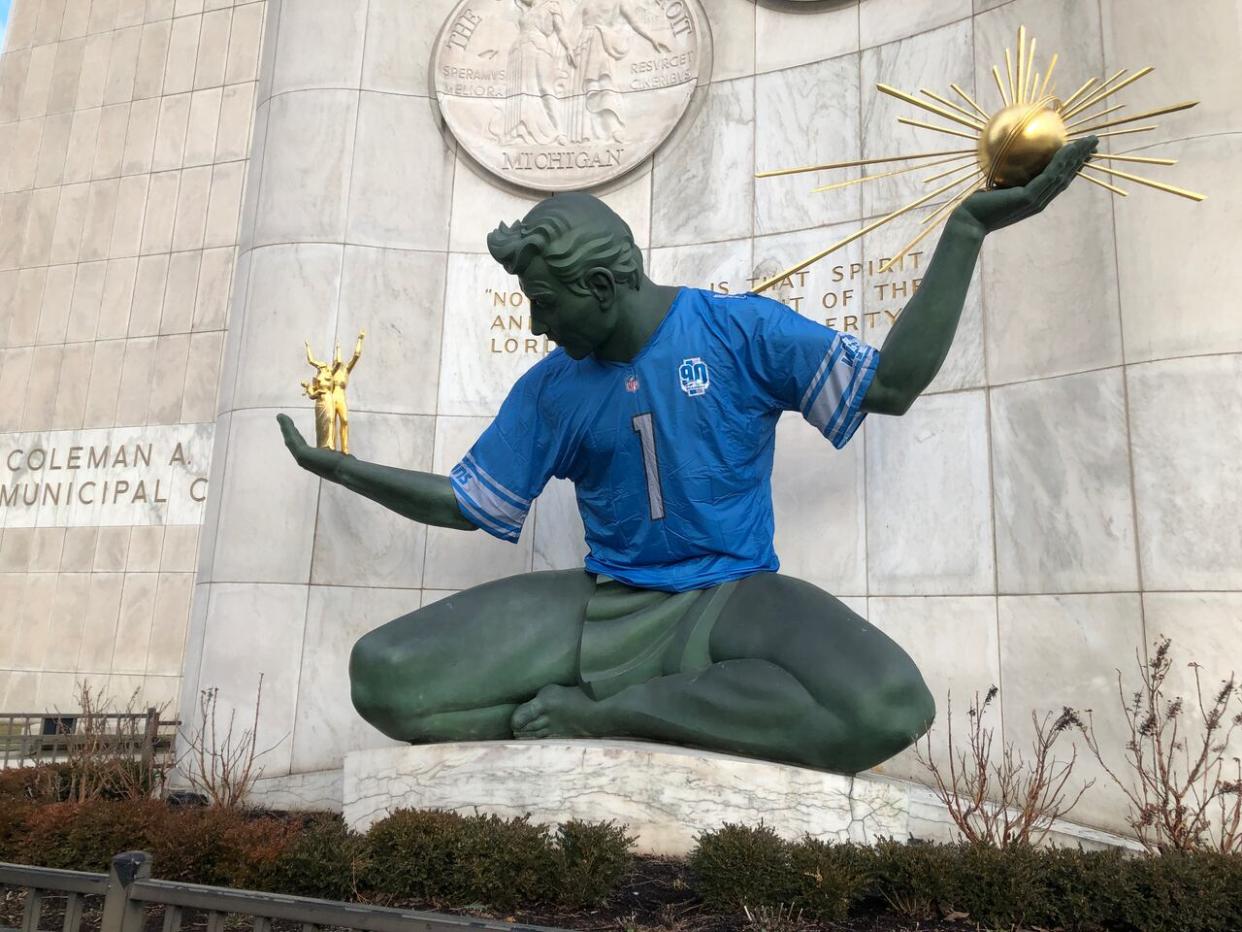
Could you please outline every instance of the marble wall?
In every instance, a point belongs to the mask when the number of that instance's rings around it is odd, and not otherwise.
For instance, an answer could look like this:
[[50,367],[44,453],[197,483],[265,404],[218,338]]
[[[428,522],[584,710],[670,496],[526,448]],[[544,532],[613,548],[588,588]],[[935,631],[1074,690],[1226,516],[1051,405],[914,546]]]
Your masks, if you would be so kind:
[[[703,0],[714,38],[714,71],[683,123],[647,164],[599,193],[630,221],[655,279],[737,290],[902,203],[919,187],[907,176],[814,196],[807,181],[754,180],[754,171],[817,160],[871,157],[928,145],[873,84],[942,88],[952,81],[990,100],[990,67],[1023,22],[1060,58],[1061,88],[1102,72],[1154,64],[1158,71],[1126,98],[1133,111],[1192,96],[1199,109],[1163,119],[1158,135],[1110,139],[1116,152],[1175,153],[1182,163],[1161,176],[1212,195],[1199,206],[1140,189],[1123,202],[1080,183],[1047,212],[988,241],[955,348],[933,388],[903,419],[873,418],[847,449],[836,453],[794,417],[781,425],[776,472],[777,544],[786,570],[835,592],[908,648],[960,731],[972,692],[1002,687],[992,720],[1007,740],[1028,741],[1031,713],[1090,706],[1107,740],[1120,747],[1114,673],[1162,633],[1217,679],[1242,646],[1242,474],[1242,321],[1229,310],[1242,270],[1231,256],[1242,204],[1229,157],[1241,134],[1239,9],[1233,0],[1202,0],[1191,14],[1165,0],[866,0],[804,4],[771,0]],[[583,555],[569,488],[554,484],[539,501],[517,547],[474,534],[416,527],[295,469],[282,447],[273,416],[285,410],[309,433],[312,413],[299,395],[304,337],[321,347],[368,329],[367,347],[352,384],[355,452],[363,458],[445,473],[488,422],[512,381],[540,357],[527,347],[517,286],[487,256],[483,237],[498,221],[518,218],[536,198],[501,186],[461,154],[437,119],[427,82],[430,47],[452,0],[269,0],[233,295],[217,408],[210,497],[200,550],[182,708],[200,687],[219,686],[226,702],[249,709],[261,675],[266,776],[297,781],[339,768],[344,752],[386,744],[349,707],[345,666],[349,644],[367,629],[458,589],[519,571],[575,565]],[[885,277],[874,266],[916,228],[914,221],[877,231],[779,292],[797,310],[880,343],[930,255],[930,246]],[[1124,811],[1118,794],[1101,781],[1085,796],[1077,817],[1097,826],[1118,827]],[[909,753],[883,766],[885,774],[922,777]]]
[[[242,191],[245,184],[265,3],[227,0],[14,0],[0,64],[0,446],[0,488],[24,496],[32,484],[52,485],[61,502],[50,501],[42,490],[36,508],[0,498],[0,708],[7,712],[74,708],[78,684],[86,681],[119,703],[175,704],[179,689],[214,426],[218,379],[234,268]],[[114,492],[127,482],[122,498],[104,501],[103,483]],[[144,450],[157,460],[133,462]]]

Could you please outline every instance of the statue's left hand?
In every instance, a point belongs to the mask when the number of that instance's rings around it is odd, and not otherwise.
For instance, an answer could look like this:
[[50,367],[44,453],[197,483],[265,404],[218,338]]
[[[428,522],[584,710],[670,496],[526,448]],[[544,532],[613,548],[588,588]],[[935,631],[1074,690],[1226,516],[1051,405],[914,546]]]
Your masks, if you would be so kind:
[[955,219],[976,225],[986,234],[1027,218],[1040,212],[1069,186],[1087,160],[1091,158],[1099,144],[1098,137],[1090,136],[1067,144],[1059,150],[1045,169],[1025,186],[977,192],[969,197],[954,211]]
[[282,414],[276,415],[286,446],[297,463],[310,472],[325,479],[336,481],[338,470],[346,456],[334,450],[324,449],[309,445],[288,415]]

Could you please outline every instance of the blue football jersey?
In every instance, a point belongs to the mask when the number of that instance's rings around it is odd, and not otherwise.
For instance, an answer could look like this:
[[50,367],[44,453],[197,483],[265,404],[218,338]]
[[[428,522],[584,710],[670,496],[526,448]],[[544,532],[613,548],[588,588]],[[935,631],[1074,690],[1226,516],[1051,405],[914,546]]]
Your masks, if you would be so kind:
[[532,502],[552,476],[573,481],[589,547],[585,568],[635,586],[682,592],[777,569],[770,484],[777,423],[782,410],[799,410],[834,446],[843,448],[866,416],[860,405],[878,364],[878,350],[799,315],[777,301],[754,295],[725,296],[683,287],[656,331],[632,361],[574,360],[558,348],[518,380],[491,424],[450,475],[461,512],[481,528],[502,539],[516,541]]

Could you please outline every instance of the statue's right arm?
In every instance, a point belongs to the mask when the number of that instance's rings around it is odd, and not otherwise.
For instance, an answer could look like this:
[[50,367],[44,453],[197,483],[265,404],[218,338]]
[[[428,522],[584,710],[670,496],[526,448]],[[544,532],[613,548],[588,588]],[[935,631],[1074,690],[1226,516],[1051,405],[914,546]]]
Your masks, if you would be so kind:
[[371,463],[331,450],[314,447],[308,444],[287,415],[279,414],[277,418],[287,447],[297,463],[314,474],[343,486],[374,501],[407,518],[426,524],[463,530],[476,530],[477,526],[462,515],[448,477]]

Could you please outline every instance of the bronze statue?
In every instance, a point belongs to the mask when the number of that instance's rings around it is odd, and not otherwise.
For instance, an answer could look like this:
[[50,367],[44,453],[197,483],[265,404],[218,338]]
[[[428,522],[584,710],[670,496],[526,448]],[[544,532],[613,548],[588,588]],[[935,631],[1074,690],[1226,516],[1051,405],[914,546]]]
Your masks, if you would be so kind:
[[511,228],[503,225],[488,238],[490,253],[518,278],[531,303],[531,331],[560,345],[516,383],[496,419],[450,477],[403,470],[308,446],[286,415],[278,416],[288,449],[301,466],[418,522],[515,539],[531,502],[551,475],[574,480],[591,550],[585,569],[525,574],[484,584],[400,617],[360,638],[350,657],[352,699],[361,716],[389,737],[412,742],[577,736],[624,737],[677,743],[842,772],[865,770],[905,748],[930,726],[936,706],[915,664],[899,646],[827,592],[775,572],[769,483],[775,423],[782,410],[798,409],[833,445],[844,445],[867,413],[902,415],[931,382],[949,352],[984,235],[1043,210],[1071,181],[1098,144],[1094,137],[1067,145],[1026,187],[975,193],[954,209],[921,285],[878,352],[757,295],[724,296],[651,282],[626,224],[600,201],[586,194],[553,195]]
[[316,431],[316,447],[324,449],[337,449],[344,454],[349,454],[349,422],[346,392],[349,377],[360,358],[365,332],[361,330],[357,339],[352,357],[347,363],[342,360],[340,344],[336,344],[335,352],[331,363],[315,360],[309,341],[305,341],[307,363],[317,370],[312,380],[303,380],[301,384],[306,395],[315,401]]

